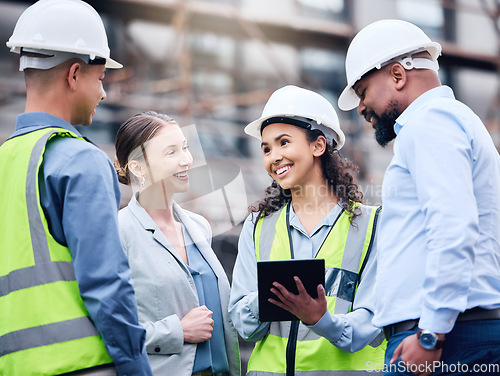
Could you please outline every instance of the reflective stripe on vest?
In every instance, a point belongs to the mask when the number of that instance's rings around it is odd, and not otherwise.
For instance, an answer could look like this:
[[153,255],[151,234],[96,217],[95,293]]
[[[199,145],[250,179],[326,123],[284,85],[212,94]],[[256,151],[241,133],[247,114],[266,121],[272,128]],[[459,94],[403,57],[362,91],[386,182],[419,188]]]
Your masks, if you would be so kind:
[[0,197],[3,207],[9,215],[0,219],[0,324],[0,369],[8,375],[51,375],[83,369],[112,362],[97,329],[89,317],[78,290],[69,249],[56,241],[49,232],[46,218],[39,202],[38,175],[47,142],[52,136],[80,138],[71,132],[57,128],[46,128],[7,140],[0,148],[0,158],[3,162],[0,168]]
[[[313,371],[295,371],[295,376],[356,376],[379,375],[383,373],[380,371],[373,371],[369,373],[365,371],[343,370],[333,371],[332,370],[326,371],[317,370]],[[282,376],[282,374],[273,372],[257,371],[249,371],[246,376]]]
[[[315,257],[325,259],[325,289],[329,311],[336,314],[345,314],[351,311],[358,280],[358,274],[362,268],[367,254],[373,241],[375,219],[378,214],[378,208],[359,205],[362,215],[358,216],[351,226],[349,214],[341,212]],[[355,353],[349,353],[335,347],[327,340],[311,331],[304,324],[299,325],[295,365],[296,375],[311,375],[324,376],[344,374],[361,375],[373,374],[374,368],[370,369],[366,362],[370,361],[382,367],[384,363],[384,345],[374,348],[369,346]],[[291,322],[271,322],[269,334],[256,344],[248,364],[249,375],[269,376],[274,375],[284,375],[286,371],[285,358],[286,348]],[[254,232],[254,237],[257,261],[264,260],[290,259],[290,249],[286,224],[286,207],[279,211],[258,220]]]

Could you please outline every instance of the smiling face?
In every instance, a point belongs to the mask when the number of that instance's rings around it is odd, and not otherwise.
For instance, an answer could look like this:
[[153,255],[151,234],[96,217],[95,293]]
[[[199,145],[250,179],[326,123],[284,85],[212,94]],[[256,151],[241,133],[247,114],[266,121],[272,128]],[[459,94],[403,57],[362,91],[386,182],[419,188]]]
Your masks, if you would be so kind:
[[395,95],[398,93],[394,86],[392,78],[386,66],[379,71],[375,71],[367,75],[357,82],[353,87],[360,100],[357,110],[359,115],[365,118],[367,122],[371,123],[375,131],[375,137],[377,141],[381,146],[385,146],[396,137],[394,130],[394,125],[401,112],[399,109],[399,101]]
[[166,123],[150,141],[146,143],[145,150],[147,159],[144,176],[148,185],[163,183],[165,188],[165,192],[169,197],[175,193],[184,192],[189,189],[189,179],[188,172],[192,164],[193,160],[192,156],[188,148],[187,141],[178,125],[170,123]]
[[[266,126],[262,133],[262,147],[264,167],[273,179],[284,189],[292,189],[303,187],[318,179],[318,167],[321,164],[315,158],[319,154],[317,150],[316,143],[308,141],[304,130],[293,125],[281,123],[277,123]],[[319,170],[319,176],[321,176],[321,170]]]

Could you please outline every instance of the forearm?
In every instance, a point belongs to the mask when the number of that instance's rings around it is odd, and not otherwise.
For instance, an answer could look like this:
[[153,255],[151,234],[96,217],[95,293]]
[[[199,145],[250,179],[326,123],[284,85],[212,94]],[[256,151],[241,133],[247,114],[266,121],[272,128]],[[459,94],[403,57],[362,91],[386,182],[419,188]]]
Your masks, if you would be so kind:
[[242,338],[248,341],[257,341],[263,338],[268,333],[269,329],[270,323],[266,322],[260,322],[258,316],[258,292],[252,292],[245,296],[238,297],[239,299],[231,294],[231,299],[229,307],[229,311],[231,319],[233,322],[234,326]]
[[[138,324],[137,306],[134,290],[130,281],[130,271],[127,258],[121,246],[118,231],[117,216],[119,192],[116,180],[111,174],[108,161],[98,161],[98,155],[93,155],[93,159],[86,158],[89,162],[84,166],[73,162],[71,169],[78,174],[78,166],[83,170],[77,179],[60,180],[60,184],[64,185],[60,191],[65,192],[63,206],[63,225],[65,237],[72,257],[75,274],[83,301],[92,319],[100,333],[115,364],[119,374],[150,375],[151,371],[144,348],[145,330]],[[87,165],[96,160],[96,166]],[[94,172],[89,174],[89,169]]]
[[239,238],[238,247],[238,255],[234,266],[229,309],[230,316],[237,331],[245,340],[254,341],[258,341],[266,335],[269,329],[270,323],[261,323],[259,320],[259,314],[257,284],[257,263],[253,239],[253,227],[252,218],[250,215],[245,222]]
[[184,336],[182,326],[179,317],[176,315],[172,315],[164,318],[164,319],[154,322],[142,322],[141,324],[146,330],[146,339],[145,344],[147,354],[162,354],[166,355],[173,354],[179,354],[182,352],[184,343]]
[[308,326],[312,331],[319,335],[324,337],[328,340],[335,346],[347,352],[355,352],[360,350],[370,344],[380,333],[380,329],[371,325],[371,320],[373,316],[371,312],[364,309],[359,309],[344,315],[334,315],[327,311],[320,320],[314,326]]

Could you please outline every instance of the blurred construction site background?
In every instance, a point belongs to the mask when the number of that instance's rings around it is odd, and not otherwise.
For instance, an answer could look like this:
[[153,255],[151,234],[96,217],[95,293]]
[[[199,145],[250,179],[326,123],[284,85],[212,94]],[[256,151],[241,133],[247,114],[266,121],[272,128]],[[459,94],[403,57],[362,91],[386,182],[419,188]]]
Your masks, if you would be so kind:
[[[344,60],[348,44],[358,30],[378,19],[397,18],[413,22],[444,47],[440,60],[440,75],[443,83],[452,86],[458,99],[466,103],[483,119],[499,149],[500,141],[500,0],[88,0],[101,15],[106,25],[112,57],[125,65],[124,69],[108,71],[105,82],[107,100],[100,105],[90,127],[79,127],[80,131],[114,158],[114,140],[117,128],[129,116],[144,110],[153,110],[173,116],[186,129],[195,159],[190,192],[179,199],[181,205],[205,216],[212,224],[215,234],[213,245],[230,278],[237,251],[237,239],[248,205],[260,198],[270,181],[262,166],[259,142],[243,134],[243,126],[261,115],[264,104],[273,91],[287,84],[297,85],[322,93],[337,109],[337,98],[345,85]],[[0,1],[0,70],[0,145],[8,138],[14,129],[16,115],[24,111],[25,93],[23,74],[18,71],[18,56],[11,54],[5,45],[19,16],[33,1],[12,1]],[[368,204],[379,204],[383,173],[392,155],[391,145],[383,149],[375,143],[371,128],[354,112],[339,112],[341,125],[348,139],[341,153],[359,166],[358,180]],[[130,187],[122,186],[122,205],[126,205],[132,193]],[[245,367],[249,346],[243,345],[241,353]]]

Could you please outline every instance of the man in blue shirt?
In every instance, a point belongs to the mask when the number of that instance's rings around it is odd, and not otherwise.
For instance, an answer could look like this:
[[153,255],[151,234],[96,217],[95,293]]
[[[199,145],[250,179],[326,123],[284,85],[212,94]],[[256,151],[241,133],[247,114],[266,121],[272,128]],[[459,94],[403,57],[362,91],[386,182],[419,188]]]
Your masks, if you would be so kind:
[[451,89],[441,85],[437,72],[441,45],[430,40],[416,25],[398,20],[382,20],[367,26],[356,35],[349,47],[346,59],[347,86],[339,98],[339,107],[345,111],[355,108],[374,128],[377,142],[383,146],[394,139],[394,156],[385,173],[382,193],[383,207],[378,235],[377,258],[375,326],[383,327],[388,342],[384,369],[387,375],[412,373],[418,375],[479,373],[498,376],[500,371],[500,158],[490,136],[480,119],[464,104],[456,100]]
[[[21,16],[7,45],[13,52],[20,53],[20,70],[25,72],[27,95],[25,113],[18,116],[14,134],[0,147],[0,174],[2,181],[0,200],[16,204],[4,205],[0,230],[0,374],[13,375],[50,375],[66,373],[92,375],[152,375],[144,346],[145,330],[138,324],[137,307],[128,262],[120,242],[117,224],[120,194],[114,168],[104,152],[82,138],[73,125],[90,125],[97,106],[106,96],[102,84],[106,68],[120,68],[121,64],[111,60],[103,23],[95,10],[80,0],[66,1],[42,0],[29,7]],[[29,229],[13,226],[9,222],[22,223],[25,217],[29,217]],[[15,151],[38,139],[33,149],[20,153]],[[26,154],[31,155],[26,172],[23,162]],[[26,194],[16,188],[24,185],[25,180]],[[28,208],[28,214],[15,208]]]

